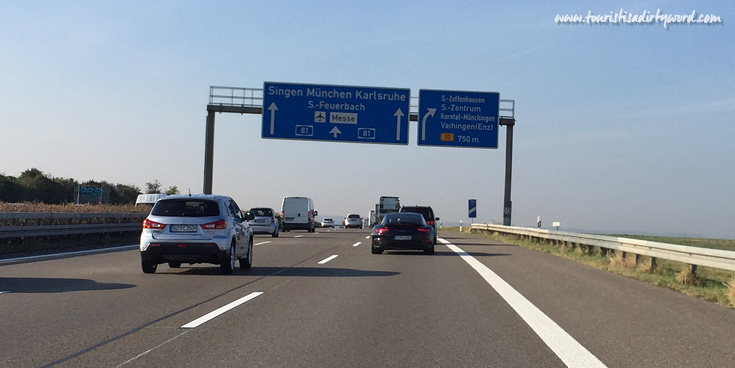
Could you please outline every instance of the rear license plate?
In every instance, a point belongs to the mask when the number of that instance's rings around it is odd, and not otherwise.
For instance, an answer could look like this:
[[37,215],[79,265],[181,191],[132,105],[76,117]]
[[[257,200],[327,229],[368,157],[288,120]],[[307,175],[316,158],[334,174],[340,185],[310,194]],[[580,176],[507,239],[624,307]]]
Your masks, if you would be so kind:
[[196,232],[198,227],[197,225],[171,225],[171,232]]
[[411,240],[412,238],[412,236],[410,235],[397,235],[393,238],[398,241],[405,240]]

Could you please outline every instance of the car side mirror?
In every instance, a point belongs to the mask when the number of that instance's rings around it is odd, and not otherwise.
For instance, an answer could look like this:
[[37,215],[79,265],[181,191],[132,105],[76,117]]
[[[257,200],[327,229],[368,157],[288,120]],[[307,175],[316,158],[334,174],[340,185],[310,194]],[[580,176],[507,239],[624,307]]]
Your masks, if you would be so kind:
[[437,217],[436,216],[435,221],[440,221],[440,219],[441,218]]
[[318,216],[318,211],[315,210],[314,212],[314,216]]

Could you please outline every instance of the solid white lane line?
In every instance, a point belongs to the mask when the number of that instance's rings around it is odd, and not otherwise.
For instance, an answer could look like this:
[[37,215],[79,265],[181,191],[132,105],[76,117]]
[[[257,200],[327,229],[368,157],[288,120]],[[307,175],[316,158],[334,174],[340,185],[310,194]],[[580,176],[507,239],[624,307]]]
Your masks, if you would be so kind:
[[139,248],[139,244],[131,245],[119,247],[111,247],[99,249],[80,251],[76,251],[50,254],[34,256],[30,256],[14,258],[5,259],[0,261],[0,265],[26,261],[42,260],[58,258],[70,256],[81,255],[89,255],[93,254],[110,252],[115,251],[136,249]]
[[567,366],[572,368],[607,367],[603,363],[533,304],[495,273],[486,266],[460,248],[444,239],[437,239],[455,252],[483,277],[500,295],[555,353]]
[[180,327],[182,328],[195,328],[208,321],[238,306],[257,297],[264,292],[254,292],[233,302],[222,307],[188,323]]
[[324,264],[338,257],[338,255],[333,255],[329,257],[317,263],[320,264]]
[[269,243],[271,243],[271,241],[263,241],[265,242],[260,242],[253,245],[261,245]]
[[294,236],[294,238],[299,238],[304,236],[302,235],[296,235],[298,236]]
[[352,245],[354,246],[352,247],[356,247],[360,245],[361,243],[362,242],[358,242]]

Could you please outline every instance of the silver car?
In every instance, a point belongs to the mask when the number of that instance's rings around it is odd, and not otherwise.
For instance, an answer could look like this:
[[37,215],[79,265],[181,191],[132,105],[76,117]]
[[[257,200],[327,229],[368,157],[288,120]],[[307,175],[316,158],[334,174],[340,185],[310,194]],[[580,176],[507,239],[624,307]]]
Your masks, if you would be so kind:
[[361,216],[358,214],[350,214],[345,218],[344,223],[345,228],[351,228],[351,227],[363,229],[363,222]]
[[218,195],[174,195],[163,198],[156,202],[149,215],[144,221],[140,241],[141,263],[143,272],[152,274],[156,271],[158,264],[167,263],[172,268],[178,268],[183,263],[206,263],[219,264],[223,274],[233,274],[236,259],[241,269],[249,269],[252,264],[253,233],[235,201],[230,197]]
[[271,208],[258,207],[252,208],[247,212],[246,218],[254,234],[269,234],[273,237],[278,237],[279,231],[279,221],[274,210]]

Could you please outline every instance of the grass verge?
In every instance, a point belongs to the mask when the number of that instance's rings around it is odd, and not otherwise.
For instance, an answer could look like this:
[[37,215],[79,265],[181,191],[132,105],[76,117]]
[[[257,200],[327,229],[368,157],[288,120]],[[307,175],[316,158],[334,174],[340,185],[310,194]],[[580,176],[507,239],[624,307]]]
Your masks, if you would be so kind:
[[[627,254],[624,259],[622,252],[614,252],[587,246],[571,246],[557,245],[521,239],[512,236],[474,232],[473,236],[481,237],[516,245],[561,257],[606,271],[611,272],[712,302],[731,308],[735,308],[735,272],[728,271],[698,266],[695,277],[691,271],[690,266],[679,262],[657,259],[655,268],[651,270],[651,258],[644,256],[637,257],[633,254]],[[664,242],[660,237],[645,237],[645,240]],[[459,227],[450,227],[443,230],[459,232]],[[731,241],[722,241],[720,246],[729,247]],[[463,233],[470,234],[468,226],[463,228]],[[702,243],[701,241],[690,241],[687,245]],[[634,237],[626,235],[621,237]]]

